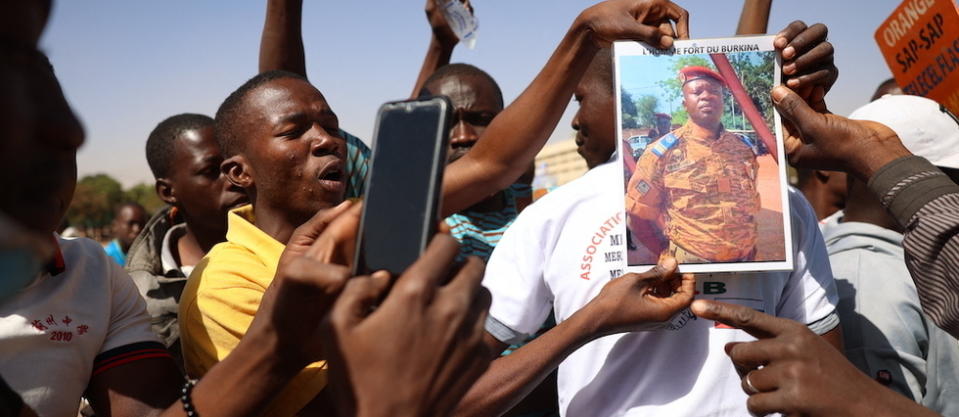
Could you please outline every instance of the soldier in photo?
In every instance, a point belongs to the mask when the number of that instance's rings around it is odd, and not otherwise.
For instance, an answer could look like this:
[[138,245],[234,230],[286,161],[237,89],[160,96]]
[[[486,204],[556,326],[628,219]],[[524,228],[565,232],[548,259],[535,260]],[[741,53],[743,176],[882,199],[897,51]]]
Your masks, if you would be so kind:
[[639,159],[627,186],[625,199],[633,241],[645,247],[648,259],[630,259],[630,264],[653,264],[658,256],[670,254],[681,263],[741,262],[755,260],[757,233],[756,217],[761,207],[757,184],[759,145],[750,137],[726,131],[721,122],[724,110],[723,94],[726,84],[722,75],[706,67],[690,66],[679,70],[684,105],[689,117],[685,124],[653,142]]

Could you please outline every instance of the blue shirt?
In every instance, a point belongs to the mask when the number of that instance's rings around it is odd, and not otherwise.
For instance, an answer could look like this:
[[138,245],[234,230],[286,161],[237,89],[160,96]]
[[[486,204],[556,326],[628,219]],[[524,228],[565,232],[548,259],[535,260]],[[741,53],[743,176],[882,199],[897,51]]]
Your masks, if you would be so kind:
[[109,244],[104,247],[104,249],[109,257],[110,257],[115,261],[121,266],[125,266],[126,259],[126,255],[123,251],[118,240],[114,238]]

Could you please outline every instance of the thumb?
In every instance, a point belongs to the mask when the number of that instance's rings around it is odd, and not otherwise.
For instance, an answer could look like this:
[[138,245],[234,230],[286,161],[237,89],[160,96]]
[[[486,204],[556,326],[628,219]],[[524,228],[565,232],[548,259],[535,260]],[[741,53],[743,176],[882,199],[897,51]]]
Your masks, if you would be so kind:
[[389,287],[390,277],[386,271],[379,271],[370,276],[354,277],[347,282],[346,286],[338,298],[330,314],[330,319],[334,326],[341,329],[356,326],[369,315],[371,310],[382,297]]
[[286,247],[295,246],[299,246],[303,247],[303,251],[313,243],[331,222],[351,207],[353,203],[351,200],[346,200],[338,205],[331,208],[319,211],[306,222],[295,229],[288,242]]
[[666,255],[661,257],[656,266],[645,272],[639,275],[640,281],[657,280],[662,280],[670,277],[676,273],[678,266],[677,261],[672,256]]
[[672,288],[669,288],[670,279],[675,277],[678,266],[676,260],[670,256],[666,255],[661,258],[657,265],[645,272],[638,274],[631,273],[623,276],[630,278],[635,289],[640,290],[650,288],[654,295],[665,294],[673,294]]
[[821,114],[812,109],[799,95],[787,87],[781,85],[773,88],[771,94],[774,105],[780,113],[781,116],[790,122],[801,132],[805,134],[815,134],[819,129],[822,122]]
[[328,224],[324,227],[306,252],[305,256],[327,263],[350,266],[353,260],[362,212],[362,203],[358,203],[339,211],[340,205],[335,210],[335,218],[328,219]]

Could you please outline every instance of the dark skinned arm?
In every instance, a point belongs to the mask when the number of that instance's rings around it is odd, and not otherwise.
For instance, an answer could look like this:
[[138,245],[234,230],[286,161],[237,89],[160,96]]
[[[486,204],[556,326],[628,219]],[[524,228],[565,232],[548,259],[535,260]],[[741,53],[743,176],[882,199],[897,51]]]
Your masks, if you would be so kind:
[[306,77],[305,58],[301,27],[302,13],[302,0],[268,0],[267,5],[266,18],[261,39],[259,58],[259,73],[273,70],[286,70]]
[[[250,332],[233,352],[199,381],[192,392],[193,406],[205,416],[255,416],[303,366],[283,355],[289,352],[281,349],[277,339],[267,332]],[[145,359],[113,368],[94,377],[86,393],[98,416],[185,416],[182,405],[178,400],[183,380],[176,367],[169,359]]]
[[[607,283],[598,296],[569,318],[509,355],[495,359],[488,370],[470,390],[457,409],[456,416],[496,416],[505,413],[536,388],[564,359],[581,346],[597,338],[607,335],[650,328],[651,323],[665,322],[677,312],[688,306],[692,301],[695,283],[693,275],[676,275],[676,261],[667,257],[661,264],[642,274],[628,274]],[[486,341],[493,352],[501,352],[506,345],[487,334]]]
[[737,369],[748,369],[749,384],[759,392],[752,391],[743,376],[743,389],[748,394],[747,407],[753,415],[764,415],[776,412],[791,416],[861,416],[865,417],[908,416],[925,417],[937,414],[879,384],[860,371],[822,337],[818,337],[801,323],[768,315],[747,307],[714,301],[698,300],[692,304],[692,311],[699,317],[720,322],[743,330],[760,340],[753,342],[728,343],[724,349]]
[[93,377],[86,391],[86,395],[98,416],[156,416],[176,401],[183,379],[171,358],[150,358],[132,362],[109,369]]
[[835,328],[821,335],[820,336],[827,342],[834,347],[840,352],[844,352],[844,347],[841,326],[837,325]]
[[[448,64],[454,49],[459,40],[450,27],[437,3],[440,0],[426,0],[425,12],[431,27],[431,37],[427,52],[410,97],[417,98],[427,79],[439,68]],[[467,6],[472,10],[467,1]]]
[[736,32],[737,35],[758,34],[762,34],[766,33],[767,29],[772,0],[745,0]]
[[[584,10],[576,19],[544,67],[522,94],[492,121],[474,148],[446,169],[443,187],[444,198],[442,212],[444,217],[467,208],[482,198],[505,188],[517,180],[529,166],[552,132],[570,101],[575,88],[599,48],[609,47],[612,41],[619,39],[641,40],[660,48],[671,47],[674,37],[688,38],[688,12],[666,0],[610,0]],[[676,22],[675,31],[670,22]]]

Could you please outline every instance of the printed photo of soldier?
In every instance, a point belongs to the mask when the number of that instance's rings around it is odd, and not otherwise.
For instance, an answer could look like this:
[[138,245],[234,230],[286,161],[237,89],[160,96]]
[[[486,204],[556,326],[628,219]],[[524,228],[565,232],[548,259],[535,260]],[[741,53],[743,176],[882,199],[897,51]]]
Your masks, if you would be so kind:
[[786,254],[782,185],[776,152],[774,110],[766,92],[772,87],[776,69],[774,51],[667,56],[618,56],[620,105],[626,216],[628,220],[629,249],[627,256],[629,266],[654,264],[662,255],[674,256],[680,264],[742,263],[785,261]]

